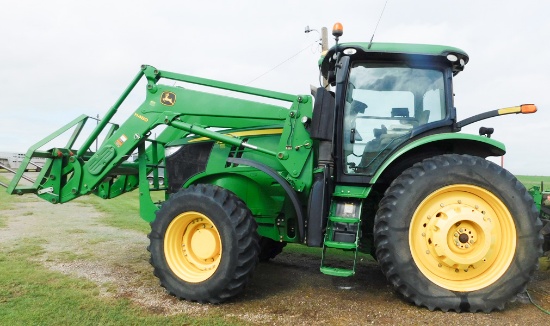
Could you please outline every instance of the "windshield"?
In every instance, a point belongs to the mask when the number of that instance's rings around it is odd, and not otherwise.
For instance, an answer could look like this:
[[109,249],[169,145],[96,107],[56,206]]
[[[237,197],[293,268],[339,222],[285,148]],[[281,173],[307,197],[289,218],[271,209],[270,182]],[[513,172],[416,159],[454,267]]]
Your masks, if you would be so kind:
[[346,165],[346,173],[372,174],[390,153],[398,146],[409,138],[413,129],[430,122],[446,119],[445,95],[443,71],[433,69],[413,68],[402,65],[390,65],[357,63],[351,68],[344,110],[344,157]]

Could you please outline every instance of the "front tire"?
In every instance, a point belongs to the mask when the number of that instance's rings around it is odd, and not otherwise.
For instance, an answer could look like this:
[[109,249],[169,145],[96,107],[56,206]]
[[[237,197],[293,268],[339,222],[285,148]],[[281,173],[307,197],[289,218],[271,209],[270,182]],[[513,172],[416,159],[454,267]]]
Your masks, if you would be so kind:
[[374,228],[376,253],[382,269],[393,286],[408,300],[431,310],[480,311],[488,312],[503,309],[506,302],[513,300],[518,293],[523,292],[537,267],[542,241],[539,233],[541,226],[533,200],[524,187],[513,175],[495,164],[478,157],[455,154],[438,156],[416,164],[402,173],[387,190],[376,215]]
[[181,190],[164,203],[158,212],[155,221],[151,223],[150,243],[149,250],[151,254],[150,262],[154,269],[154,273],[169,293],[181,299],[202,302],[218,303],[224,301],[241,293],[252,274],[258,261],[259,247],[259,238],[256,232],[256,224],[250,212],[244,203],[231,192],[217,186],[200,184]]

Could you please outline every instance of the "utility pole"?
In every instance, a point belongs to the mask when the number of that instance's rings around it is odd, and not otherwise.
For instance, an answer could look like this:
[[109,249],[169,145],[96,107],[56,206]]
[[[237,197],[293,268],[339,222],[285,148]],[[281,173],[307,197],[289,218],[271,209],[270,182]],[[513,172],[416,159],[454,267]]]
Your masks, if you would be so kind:
[[[328,30],[326,27],[322,27],[321,32],[321,41],[322,51],[322,55],[325,55],[328,51]],[[323,87],[329,90],[330,90],[330,85],[328,84],[328,80],[325,78],[323,78],[322,83]]]
[[[326,27],[322,27],[320,35],[321,37],[319,41],[320,41],[321,49],[321,54],[324,55],[328,52],[328,31]],[[330,90],[330,86],[327,79],[323,77],[322,84],[322,86],[328,90]],[[305,28],[305,33],[309,33],[312,31],[319,33],[319,31],[314,29],[310,29],[308,25]],[[313,91],[314,92],[316,88],[312,85],[312,94],[314,94]]]

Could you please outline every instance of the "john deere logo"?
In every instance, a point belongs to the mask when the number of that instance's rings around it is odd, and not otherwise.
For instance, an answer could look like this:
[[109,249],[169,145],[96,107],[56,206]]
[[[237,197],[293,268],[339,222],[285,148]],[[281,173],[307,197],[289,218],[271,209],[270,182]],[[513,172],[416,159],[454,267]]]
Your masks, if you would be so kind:
[[176,100],[176,95],[172,92],[166,91],[162,93],[161,98],[161,103],[164,105],[168,106],[172,106],[175,104]]

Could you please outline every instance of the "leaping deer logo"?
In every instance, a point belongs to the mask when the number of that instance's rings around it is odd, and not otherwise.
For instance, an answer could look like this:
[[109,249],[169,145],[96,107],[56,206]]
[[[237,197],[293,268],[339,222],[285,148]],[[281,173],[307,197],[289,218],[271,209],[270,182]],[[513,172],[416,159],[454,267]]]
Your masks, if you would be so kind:
[[175,104],[176,100],[176,95],[172,92],[166,91],[162,93],[161,98],[161,103],[164,105],[168,106],[172,106]]

